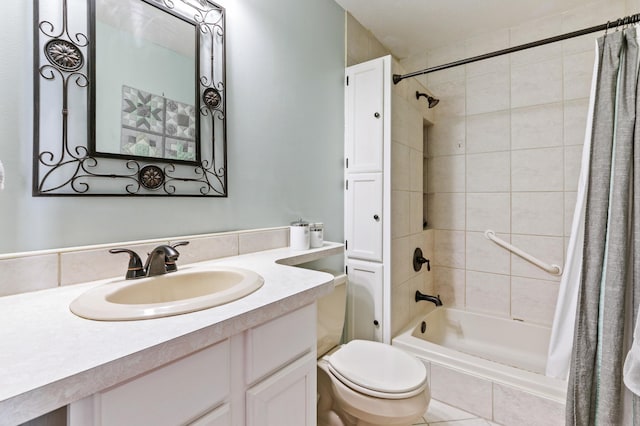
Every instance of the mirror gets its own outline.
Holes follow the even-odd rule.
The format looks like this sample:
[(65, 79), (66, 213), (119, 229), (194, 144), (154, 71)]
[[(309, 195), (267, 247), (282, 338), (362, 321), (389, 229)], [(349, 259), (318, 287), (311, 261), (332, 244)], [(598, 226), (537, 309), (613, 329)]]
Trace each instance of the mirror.
[(120, 195), (227, 196), (225, 98), (224, 9), (206, 0), (35, 0), (36, 26), (35, 44), (37, 65), (35, 72), (34, 89), (36, 99), (34, 131), (34, 195)]

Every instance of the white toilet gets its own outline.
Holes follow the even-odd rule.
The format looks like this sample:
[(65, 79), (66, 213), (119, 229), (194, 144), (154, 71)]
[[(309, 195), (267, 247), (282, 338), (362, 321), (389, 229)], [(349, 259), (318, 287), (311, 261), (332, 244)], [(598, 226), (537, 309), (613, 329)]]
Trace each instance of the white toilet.
[(430, 400), (430, 394), (427, 382), (426, 368), (419, 360), (397, 348), (382, 343), (360, 340), (354, 340), (338, 347), (344, 325), (347, 290), (346, 275), (336, 277), (334, 292), (318, 300), (318, 336), (317, 340), (318, 362), (318, 426), (367, 425), (410, 425), (425, 412)]

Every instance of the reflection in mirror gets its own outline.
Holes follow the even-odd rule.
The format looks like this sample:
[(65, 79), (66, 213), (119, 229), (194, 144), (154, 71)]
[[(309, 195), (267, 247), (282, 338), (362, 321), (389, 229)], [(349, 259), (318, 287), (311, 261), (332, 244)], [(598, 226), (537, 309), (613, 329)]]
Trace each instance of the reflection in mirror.
[(206, 0), (35, 0), (35, 58), (34, 85), (35, 101), (33, 195), (136, 195), (227, 196), (226, 159), (224, 9)]
[(151, 157), (173, 161), (195, 161), (199, 159), (196, 106), (197, 99), (196, 84), (196, 28), (194, 24), (140, 0), (99, 0), (96, 6), (95, 35), (95, 94), (97, 101), (95, 105), (95, 138), (89, 140), (92, 154), (119, 154), (128, 157)]

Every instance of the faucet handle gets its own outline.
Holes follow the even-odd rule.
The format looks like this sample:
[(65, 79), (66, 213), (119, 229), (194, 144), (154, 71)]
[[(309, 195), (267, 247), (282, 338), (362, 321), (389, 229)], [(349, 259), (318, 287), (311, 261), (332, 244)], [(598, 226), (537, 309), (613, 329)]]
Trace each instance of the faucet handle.
[(178, 241), (180, 242), (176, 242), (172, 244), (171, 243), (171, 247), (175, 249), (176, 248), (180, 246), (185, 246), (189, 244), (189, 241)]
[[(173, 258), (165, 257), (165, 267), (167, 272), (173, 272), (177, 271), (177, 266), (175, 262), (176, 262), (177, 258), (180, 254), (176, 251), (177, 255)], [(180, 246), (185, 246), (189, 244), (189, 241), (179, 241), (170, 245), (171, 248), (175, 249)]]
[(126, 280), (139, 278), (145, 276), (145, 271), (141, 259), (137, 253), (132, 250), (124, 248), (115, 248), (109, 250), (109, 253), (115, 254), (120, 253), (126, 253), (130, 255), (127, 271), (125, 276)]

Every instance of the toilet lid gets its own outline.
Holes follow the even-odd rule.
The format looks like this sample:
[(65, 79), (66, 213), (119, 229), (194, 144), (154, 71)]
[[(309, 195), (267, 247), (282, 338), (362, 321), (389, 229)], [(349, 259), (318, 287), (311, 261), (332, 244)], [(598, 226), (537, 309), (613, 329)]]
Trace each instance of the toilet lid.
[(424, 388), (426, 381), (426, 368), (418, 359), (392, 346), (377, 342), (358, 340), (354, 340), (346, 344), (328, 357), (329, 369), (342, 382), (353, 389), (369, 395), (385, 398), (406, 398), (420, 393)]

